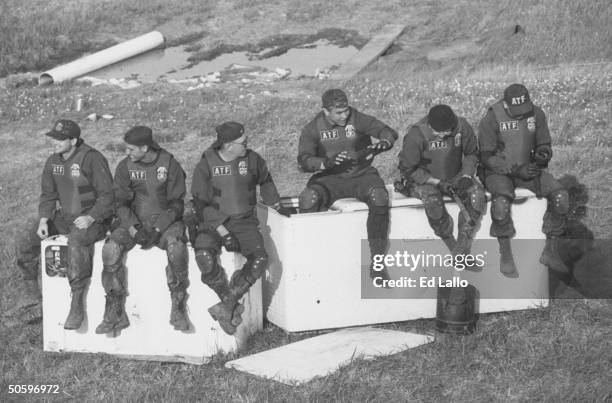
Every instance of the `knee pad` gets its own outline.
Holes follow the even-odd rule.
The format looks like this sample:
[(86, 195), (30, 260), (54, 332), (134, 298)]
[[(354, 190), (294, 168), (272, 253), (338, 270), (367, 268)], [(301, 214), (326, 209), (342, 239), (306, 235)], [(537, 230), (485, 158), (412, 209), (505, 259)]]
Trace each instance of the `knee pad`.
[(549, 205), (552, 213), (559, 215), (567, 215), (569, 212), (569, 195), (566, 189), (562, 189), (557, 191), (550, 194), (549, 199)]
[(104, 271), (114, 271), (118, 270), (122, 256), (122, 247), (116, 242), (110, 239), (107, 239), (103, 247), (102, 252), (102, 258), (104, 269)]
[(269, 262), (268, 257), (265, 251), (261, 250), (258, 250), (248, 256), (243, 271), (246, 276), (247, 281), (251, 284), (254, 284), (256, 280), (264, 274)]
[(474, 186), (468, 190), (469, 199), (469, 203), (474, 210), (481, 214), (485, 212), (487, 203), (485, 190), (479, 186)]
[(509, 216), (511, 207), (511, 201), (507, 197), (503, 196), (495, 196), (492, 201), (491, 206), (491, 213), (492, 219), (498, 221), (502, 221), (506, 220)]
[(367, 203), (371, 211), (375, 214), (385, 214), (388, 212), (389, 204), (389, 196), (386, 188), (380, 187), (374, 187), (369, 190), (367, 194)]
[(432, 220), (440, 220), (444, 215), (444, 206), (442, 196), (438, 194), (433, 195), (429, 195), (425, 198), (424, 203), (425, 210), (428, 217)]
[(202, 278), (211, 278), (215, 276), (219, 268), (216, 260), (217, 254), (211, 250), (207, 249), (198, 249), (195, 253), (195, 258), (198, 266), (202, 274)]
[(313, 187), (309, 186), (304, 189), (299, 196), (299, 210), (307, 212), (318, 211), (323, 203), (325, 197), (323, 190), (319, 187)]

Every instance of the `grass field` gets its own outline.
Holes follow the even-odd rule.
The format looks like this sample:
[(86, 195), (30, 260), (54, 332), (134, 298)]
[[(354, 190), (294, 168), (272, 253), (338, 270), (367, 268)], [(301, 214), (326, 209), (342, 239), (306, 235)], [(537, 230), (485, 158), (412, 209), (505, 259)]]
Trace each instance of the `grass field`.
[[(406, 127), (424, 115), (431, 105), (446, 102), (475, 126), (489, 104), (499, 97), (504, 87), (513, 82), (525, 82), (534, 100), (548, 115), (555, 153), (550, 170), (554, 175), (574, 174), (588, 187), (590, 197), (585, 223), (600, 240), (612, 239), (612, 142), (610, 134), (612, 111), (612, 9), (605, 0), (576, 3), (566, 0), (495, 2), (390, 1), (378, 5), (349, 0), (344, 3), (281, 1), (132, 1), (30, 1), (27, 5), (11, 0), (0, 2), (0, 75), (40, 70), (114, 42), (158, 28), (175, 42), (193, 35), (203, 47), (261, 41), (274, 34), (309, 34), (328, 27), (355, 29), (366, 38), (386, 23), (404, 22), (407, 28), (393, 53), (378, 60), (364, 72), (346, 83), (306, 79), (261, 85), (230, 84), (188, 93), (181, 87), (165, 83), (145, 85), (131, 91), (69, 83), (53, 87), (9, 86), (0, 93), (0, 172), (0, 394), (0, 400), (19, 400), (6, 394), (8, 384), (60, 384), (62, 399), (121, 401), (595, 401), (612, 400), (612, 301), (608, 299), (553, 300), (548, 308), (531, 311), (482, 315), (477, 333), (469, 337), (439, 337), (434, 343), (381, 360), (357, 360), (334, 374), (299, 387), (290, 387), (223, 368), (228, 357), (216, 356), (211, 364), (199, 367), (115, 359), (109, 356), (43, 353), (41, 325), (23, 326), (4, 314), (13, 307), (21, 292), (14, 241), (27, 219), (36, 214), (42, 166), (51, 150), (43, 135), (59, 115), (79, 121), (86, 141), (104, 152), (113, 168), (123, 156), (121, 136), (132, 124), (149, 124), (162, 145), (178, 157), (189, 177), (202, 151), (213, 141), (214, 126), (224, 120), (239, 120), (248, 128), (250, 146), (265, 157), (282, 195), (296, 195), (309, 177), (296, 169), (298, 131), (318, 110), (322, 91), (341, 84), (357, 109), (376, 116), (404, 134)], [(577, 273), (595, 298), (612, 289), (612, 249), (603, 240), (589, 256), (577, 265)], [(244, 355), (292, 342), (310, 335), (288, 334), (269, 324), (251, 340)], [(375, 164), (388, 184), (396, 178), (399, 142), (391, 152), (378, 156)], [(431, 331), (432, 321), (423, 320), (386, 325), (393, 330)], [(88, 110), (74, 113), (72, 106), (78, 93), (87, 100)], [(457, 55), (452, 45), (464, 40), (474, 44), (470, 52)], [(88, 121), (83, 118), (92, 112), (115, 115), (113, 120)], [(508, 34), (517, 23), (525, 33)]]

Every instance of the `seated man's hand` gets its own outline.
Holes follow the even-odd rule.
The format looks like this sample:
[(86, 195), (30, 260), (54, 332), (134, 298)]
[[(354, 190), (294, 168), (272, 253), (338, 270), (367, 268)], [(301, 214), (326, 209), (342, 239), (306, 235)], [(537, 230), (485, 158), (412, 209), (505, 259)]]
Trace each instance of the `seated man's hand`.
[(271, 207), (273, 208), (280, 214), (287, 217), (290, 217), (291, 213), (291, 209), (285, 207), (279, 202), (276, 203), (276, 204)]
[(39, 224), (36, 232), (39, 237), (39, 238), (44, 239), (48, 237), (49, 235), (47, 219), (40, 219)]
[(340, 165), (350, 160), (349, 156), (347, 151), (342, 151), (329, 158), (327, 158), (324, 164), (324, 168), (326, 169), (330, 169)]
[(539, 168), (535, 162), (530, 163), (526, 163), (522, 165), (515, 167), (512, 171), (512, 175), (523, 180), (529, 180), (533, 179), (541, 174), (541, 168)]
[(374, 154), (375, 154), (386, 151), (392, 148), (392, 144), (388, 140), (384, 139), (379, 141), (378, 142), (367, 147), (368, 149), (372, 150)]
[(552, 157), (552, 148), (547, 143), (542, 145), (538, 146), (534, 154), (534, 161), (538, 167), (545, 168), (548, 164)]
[(95, 221), (96, 220), (92, 217), (88, 215), (83, 215), (85, 216), (80, 216), (76, 218), (73, 222), (77, 229), (86, 229), (90, 227)]
[(143, 244), (141, 244), (141, 248), (144, 249), (149, 249), (158, 244), (161, 238), (161, 232), (156, 228), (155, 228), (148, 231), (147, 238)]
[(223, 244), (228, 252), (233, 252), (240, 251), (240, 247), (238, 239), (232, 234), (228, 233), (223, 236), (222, 235), (222, 240)]
[(451, 183), (447, 181), (443, 180), (439, 180), (441, 181), (437, 184), (438, 189), (443, 193), (446, 194), (451, 194), (454, 190), (454, 189)]
[(471, 177), (463, 176), (457, 180), (455, 185), (454, 187), (458, 196), (462, 198), (466, 198), (468, 189), (473, 186), (473, 180)]

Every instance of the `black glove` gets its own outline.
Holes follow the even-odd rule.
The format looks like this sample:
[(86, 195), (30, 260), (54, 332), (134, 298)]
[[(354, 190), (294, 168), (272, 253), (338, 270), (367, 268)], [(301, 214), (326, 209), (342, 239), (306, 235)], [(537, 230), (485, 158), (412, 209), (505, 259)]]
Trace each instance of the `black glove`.
[(454, 189), (451, 183), (447, 181), (443, 180), (441, 180), (437, 185), (438, 189), (442, 192), (446, 194), (451, 194), (454, 190)]
[(240, 246), (238, 240), (233, 234), (229, 233), (222, 237), (222, 240), (223, 244), (228, 252), (235, 252), (240, 250)]
[(290, 217), (292, 212), (291, 209), (284, 207), (281, 205), (277, 210), (278, 213), (286, 217)]
[(549, 144), (545, 144), (537, 147), (533, 157), (535, 162), (538, 167), (543, 168), (547, 167), (549, 162), (552, 157), (552, 149)]
[(324, 163), (324, 168), (326, 169), (330, 169), (345, 163), (351, 161), (346, 151), (342, 151), (329, 158), (328, 157)]
[(137, 231), (134, 236), (134, 240), (137, 244), (142, 245), (144, 245), (147, 241), (149, 237), (148, 230), (143, 227), (142, 225), (138, 224), (137, 224), (133, 227), (137, 229)]
[(378, 142), (367, 147), (367, 148), (371, 150), (376, 154), (386, 151), (392, 148), (392, 144), (387, 140), (384, 139), (379, 141)]
[(195, 245), (195, 241), (197, 236), (199, 220), (197, 218), (195, 214), (191, 214), (183, 216), (183, 221), (187, 229), (188, 236), (189, 240), (192, 245)]
[(152, 229), (148, 231), (148, 236), (146, 240), (141, 246), (142, 249), (149, 249), (158, 244), (161, 238), (161, 232), (155, 229)]
[(523, 180), (530, 180), (537, 177), (541, 174), (541, 168), (537, 166), (535, 162), (531, 163), (526, 163), (522, 165), (514, 167), (512, 171), (512, 175), (519, 178)]
[(404, 195), (408, 197), (411, 197), (411, 192), (413, 184), (414, 183), (410, 180), (403, 177), (401, 179), (394, 182), (394, 189), (395, 191)]
[(456, 183), (455, 187), (457, 195), (461, 198), (466, 198), (468, 189), (472, 187), (473, 183), (473, 182), (472, 178), (466, 177), (461, 177)]

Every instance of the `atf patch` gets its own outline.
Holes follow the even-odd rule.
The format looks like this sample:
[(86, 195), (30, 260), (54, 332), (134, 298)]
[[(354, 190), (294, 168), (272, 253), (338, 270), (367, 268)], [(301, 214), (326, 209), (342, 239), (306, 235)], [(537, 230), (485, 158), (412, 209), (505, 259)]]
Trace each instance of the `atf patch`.
[(64, 165), (54, 164), (52, 164), (52, 174), (54, 175), (58, 175), (63, 176), (64, 174)]
[(502, 131), (511, 131), (509, 130), (517, 131), (519, 130), (518, 123), (518, 121), (515, 120), (513, 121), (500, 122), (499, 125), (499, 130)]
[(320, 140), (326, 140), (337, 139), (338, 137), (338, 130), (336, 129), (332, 129), (334, 130), (330, 130), (320, 131), (319, 136), (320, 134)]
[(71, 176), (74, 177), (79, 177), (80, 175), (80, 168), (79, 164), (75, 163), (74, 162), (71, 166)]
[(440, 149), (444, 149), (448, 148), (448, 145), (446, 141), (444, 140), (436, 140), (432, 141), (429, 141), (429, 145), (428, 147), (429, 151), (437, 150)]
[(239, 174), (243, 176), (246, 176), (248, 173), (248, 165), (246, 161), (244, 160), (243, 160), (239, 162), (238, 166)]
[(129, 170), (129, 176), (130, 180), (146, 181), (146, 170)]
[(536, 125), (535, 116), (531, 116), (527, 118), (527, 127), (529, 131), (535, 131), (536, 127)]
[(345, 133), (347, 138), (351, 138), (356, 136), (356, 131), (354, 127), (354, 126), (349, 124), (345, 126)]
[(213, 176), (217, 176), (232, 175), (231, 165), (225, 165), (223, 166), (214, 166), (213, 169)]
[(157, 168), (157, 177), (158, 181), (162, 182), (166, 181), (168, 173), (167, 168), (162, 166)]

